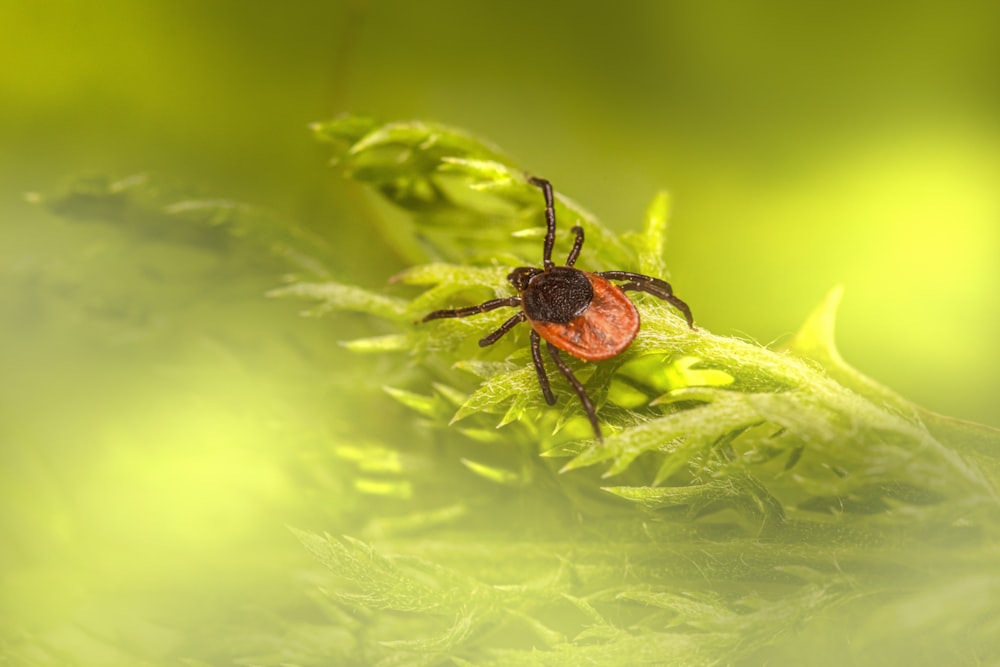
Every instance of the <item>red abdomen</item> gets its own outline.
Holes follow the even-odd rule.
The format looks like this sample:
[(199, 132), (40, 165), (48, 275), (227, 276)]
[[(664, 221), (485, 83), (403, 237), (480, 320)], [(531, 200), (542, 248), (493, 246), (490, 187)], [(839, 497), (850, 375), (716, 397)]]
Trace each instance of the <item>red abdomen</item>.
[(590, 305), (583, 313), (566, 324), (529, 320), (533, 328), (544, 340), (578, 358), (589, 361), (599, 361), (613, 357), (626, 350), (637, 334), (640, 324), (639, 314), (634, 305), (621, 289), (603, 277), (583, 271), (592, 285), (594, 294)]

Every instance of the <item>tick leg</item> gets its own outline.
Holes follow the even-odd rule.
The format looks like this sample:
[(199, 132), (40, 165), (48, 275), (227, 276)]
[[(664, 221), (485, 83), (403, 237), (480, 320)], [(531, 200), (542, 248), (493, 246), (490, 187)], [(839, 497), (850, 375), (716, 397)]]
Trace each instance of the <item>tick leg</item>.
[(554, 264), (551, 259), (555, 238), (556, 223), (554, 205), (554, 199), (552, 187), (549, 181), (535, 177), (528, 177), (527, 182), (542, 189), (546, 205), (545, 214), (547, 226), (547, 230), (543, 248), (543, 264), (545, 269), (551, 268)]
[(540, 350), (540, 338), (537, 332), (533, 330), (531, 332), (531, 346), (532, 356), (537, 374), (540, 387), (547, 403), (554, 406), (556, 400), (551, 390), (549, 380), (543, 362)]
[(495, 331), (479, 341), (479, 347), (485, 347), (494, 343), (498, 340), (515, 326), (526, 319), (526, 315), (524, 311), (520, 311), (506, 321)]
[(694, 330), (693, 318), (690, 308), (686, 303), (674, 295), (670, 284), (657, 278), (625, 271), (608, 271), (599, 273), (603, 277), (614, 280), (625, 280), (630, 281), (619, 286), (624, 291), (642, 291), (653, 295), (670, 303), (683, 314), (690, 328)]
[(515, 296), (504, 298), (494, 299), (475, 306), (466, 307), (455, 309), (434, 311), (425, 316), (421, 321), (425, 322), (436, 319), (447, 318), (455, 318), (464, 317), (494, 310), (501, 307), (520, 305), (521, 301), (520, 297)]
[(587, 414), (596, 437), (599, 441), (604, 442), (600, 429), (593, 404), (582, 385), (562, 359), (556, 347), (549, 343), (546, 343), (548, 349), (553, 360), (561, 372), (576, 392)]
[(574, 266), (584, 242), (584, 232), (581, 226), (574, 226), (571, 230), (576, 236), (573, 246), (567, 258), (565, 265), (569, 267)]

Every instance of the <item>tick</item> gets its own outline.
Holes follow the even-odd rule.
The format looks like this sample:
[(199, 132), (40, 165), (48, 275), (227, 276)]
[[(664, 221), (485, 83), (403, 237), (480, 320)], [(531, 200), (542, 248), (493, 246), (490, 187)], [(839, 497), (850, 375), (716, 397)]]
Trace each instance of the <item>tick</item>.
[[(625, 291), (642, 291), (667, 301), (680, 311), (690, 327), (694, 328), (692, 314), (687, 304), (674, 295), (670, 284), (655, 277), (624, 271), (587, 272), (573, 267), (584, 244), (584, 231), (579, 225), (572, 228), (575, 239), (564, 266), (556, 266), (551, 258), (555, 240), (556, 224), (553, 192), (550, 181), (530, 176), (527, 182), (540, 188), (544, 196), (547, 229), (543, 247), (543, 267), (517, 267), (506, 277), (518, 295), (490, 300), (475, 306), (434, 311), (425, 316), (422, 321), (470, 316), (504, 307), (520, 307), (519, 311), (497, 329), (479, 341), (481, 347), (490, 346), (521, 322), (528, 321), (532, 328), (530, 335), (532, 357), (541, 389), (547, 403), (554, 406), (556, 400), (552, 391), (541, 353), (540, 340), (544, 340), (553, 362), (575, 391), (585, 410), (597, 439), (603, 441), (594, 406), (584, 388), (560, 354), (560, 349), (583, 361), (601, 361), (617, 356), (628, 348), (640, 330), (640, 316)], [(610, 281), (624, 281), (619, 286)]]

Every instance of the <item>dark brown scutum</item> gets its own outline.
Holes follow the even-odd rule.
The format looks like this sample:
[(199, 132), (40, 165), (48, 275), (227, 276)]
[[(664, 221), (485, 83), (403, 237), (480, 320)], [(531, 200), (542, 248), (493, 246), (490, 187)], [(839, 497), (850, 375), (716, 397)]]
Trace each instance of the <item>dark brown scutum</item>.
[(523, 309), (530, 320), (566, 324), (585, 312), (592, 302), (594, 294), (593, 288), (587, 274), (579, 270), (565, 267), (554, 267), (549, 270), (534, 276), (522, 296)]

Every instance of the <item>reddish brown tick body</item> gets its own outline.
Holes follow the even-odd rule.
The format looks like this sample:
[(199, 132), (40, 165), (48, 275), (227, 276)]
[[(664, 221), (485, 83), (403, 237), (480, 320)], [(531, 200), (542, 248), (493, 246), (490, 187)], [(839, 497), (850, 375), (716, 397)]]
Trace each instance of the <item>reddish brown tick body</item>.
[[(551, 259), (555, 236), (554, 196), (549, 181), (529, 177), (528, 182), (543, 189), (547, 230), (543, 248), (543, 267), (518, 267), (506, 277), (519, 296), (495, 299), (476, 306), (435, 311), (424, 317), (423, 321), (443, 318), (464, 317), (504, 307), (520, 306), (520, 310), (495, 331), (479, 341), (480, 346), (490, 346), (519, 323), (527, 320), (532, 327), (531, 340), (532, 357), (541, 389), (548, 405), (556, 403), (540, 353), (540, 339), (544, 339), (552, 360), (577, 394), (587, 414), (596, 437), (603, 440), (595, 410), (584, 388), (559, 354), (560, 349), (584, 361), (600, 361), (620, 355), (633, 341), (640, 328), (639, 313), (624, 291), (644, 291), (667, 301), (681, 311), (689, 326), (693, 328), (693, 320), (689, 307), (673, 294), (670, 284), (657, 278), (624, 271), (586, 272), (573, 267), (584, 242), (582, 227), (574, 227), (575, 241), (564, 266), (555, 266)], [(626, 281), (620, 285), (613, 284), (611, 280)]]
[[(581, 278), (589, 282), (592, 296), (583, 312), (565, 323), (546, 321), (543, 316), (534, 318), (524, 303), (530, 324), (542, 339), (580, 359), (588, 361), (600, 361), (614, 357), (627, 349), (639, 331), (640, 321), (638, 311), (621, 289), (600, 275), (572, 269)], [(564, 267), (553, 267), (552, 272)], [(535, 289), (533, 285), (529, 285), (529, 290)]]

